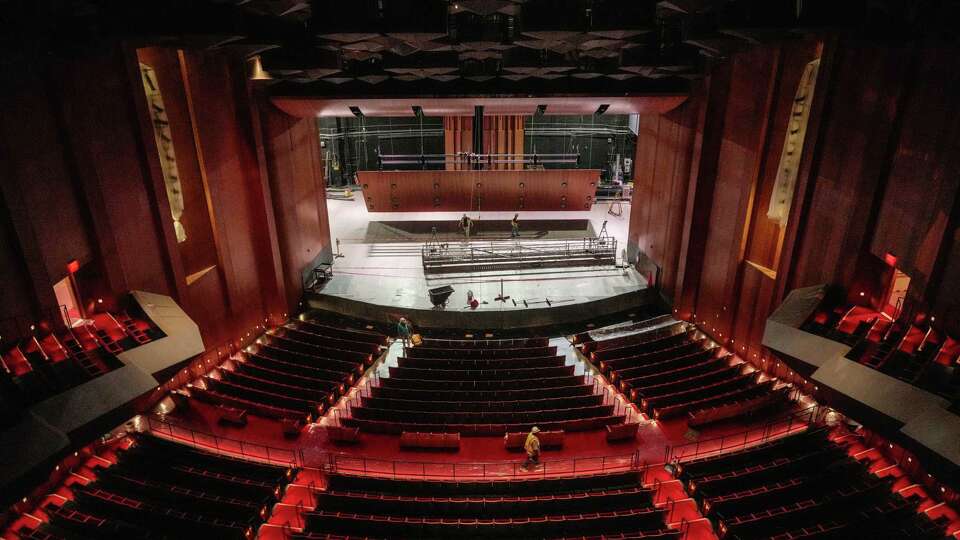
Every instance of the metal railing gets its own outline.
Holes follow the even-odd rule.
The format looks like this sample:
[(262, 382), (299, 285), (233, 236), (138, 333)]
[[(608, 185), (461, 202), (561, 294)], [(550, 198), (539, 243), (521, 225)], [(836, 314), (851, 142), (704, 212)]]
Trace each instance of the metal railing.
[(512, 461), (484, 462), (442, 462), (398, 460), (320, 451), (308, 462), (302, 449), (285, 449), (216, 435), (153, 416), (142, 416), (147, 430), (194, 447), (234, 457), (292, 467), (317, 467), (328, 473), (348, 473), (397, 478), (444, 479), (492, 479), (535, 478), (636, 471), (645, 473), (648, 464), (641, 461), (639, 450), (625, 454), (587, 456), (541, 461), (534, 470), (521, 471), (522, 454)]
[(551, 266), (549, 259), (556, 259), (557, 263), (568, 262), (571, 257), (591, 257), (605, 263), (616, 264), (617, 248), (617, 238), (608, 237), (586, 237), (579, 240), (557, 240), (546, 242), (536, 242), (493, 241), (460, 243), (454, 242), (428, 242), (421, 247), (421, 256), (425, 272), (436, 271), (441, 265), (475, 264), (486, 264), (493, 265), (509, 263), (535, 262), (539, 265)]
[(665, 314), (636, 322), (628, 322), (590, 330), (586, 332), (596, 339), (599, 336), (632, 332), (637, 332), (648, 328), (659, 327), (652, 330), (648, 330), (645, 332), (655, 331), (674, 325), (683, 326), (686, 322), (675, 319), (672, 314)]
[(198, 448), (245, 459), (292, 467), (304, 467), (304, 460), (302, 450), (298, 449), (284, 449), (213, 434), (175, 423), (157, 416), (145, 415), (141, 417), (146, 423), (147, 429), (155, 433), (166, 436), (179, 442)]
[(820, 405), (815, 405), (810, 407), (770, 421), (762, 425), (744, 431), (713, 438), (701, 440), (681, 445), (667, 446), (665, 450), (665, 462), (669, 463), (678, 460), (687, 460), (730, 451), (765, 442), (794, 432), (799, 429), (817, 425), (822, 422), (822, 413), (825, 409)]
[(395, 460), (342, 454), (328, 453), (322, 468), (327, 473), (348, 473), (396, 478), (459, 480), (508, 479), (521, 478), (525, 479), (569, 476), (583, 474), (596, 474), (616, 472), (642, 471), (645, 465), (641, 462), (638, 449), (631, 454), (590, 456), (541, 461), (535, 468), (528, 471), (521, 470), (522, 455), (513, 461), (485, 462), (438, 462)]

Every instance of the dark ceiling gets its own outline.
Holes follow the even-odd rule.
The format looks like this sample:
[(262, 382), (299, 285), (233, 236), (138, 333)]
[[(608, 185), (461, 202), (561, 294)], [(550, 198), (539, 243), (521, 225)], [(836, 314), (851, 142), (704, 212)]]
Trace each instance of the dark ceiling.
[(909, 40), (922, 31), (955, 34), (948, 21), (957, 21), (958, 0), (349, 0), (0, 0), (0, 22), (6, 30), (0, 41), (5, 47), (34, 47), (36, 52), (69, 51), (109, 39), (125, 39), (141, 44), (230, 49), (246, 56), (258, 55), (272, 79), (266, 83), (275, 94), (354, 97), (496, 95), (635, 95), (685, 91), (693, 79), (700, 78), (711, 63), (724, 60), (731, 52), (763, 42), (797, 38), (805, 34), (835, 30), (872, 39)]

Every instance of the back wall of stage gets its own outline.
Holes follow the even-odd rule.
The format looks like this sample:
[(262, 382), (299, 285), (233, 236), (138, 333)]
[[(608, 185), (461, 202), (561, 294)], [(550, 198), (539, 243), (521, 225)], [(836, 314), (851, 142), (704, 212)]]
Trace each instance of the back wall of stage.
[(361, 171), (358, 176), (367, 209), (372, 212), (452, 211), (486, 210), (493, 211), (528, 210), (556, 211), (561, 210), (590, 210), (600, 172), (598, 169), (553, 169), (549, 170), (480, 170), (459, 171), (453, 170), (415, 171)]

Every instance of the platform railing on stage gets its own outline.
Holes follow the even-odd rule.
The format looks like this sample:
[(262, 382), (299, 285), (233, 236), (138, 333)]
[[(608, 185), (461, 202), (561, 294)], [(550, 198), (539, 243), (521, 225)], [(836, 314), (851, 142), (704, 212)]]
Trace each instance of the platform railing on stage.
[(293, 467), (318, 467), (329, 473), (350, 473), (400, 478), (475, 479), (489, 479), (528, 478), (637, 471), (644, 478), (650, 466), (640, 456), (639, 449), (630, 453), (575, 457), (541, 461), (535, 470), (524, 472), (520, 470), (521, 462), (520, 455), (516, 460), (492, 462), (450, 462), (395, 460), (330, 452), (316, 452), (308, 463), (302, 449), (285, 449), (221, 436), (182, 425), (154, 416), (143, 416), (144, 428), (157, 434), (197, 448), (229, 456)]
[(820, 405), (815, 405), (769, 421), (762, 425), (739, 432), (709, 439), (700, 440), (685, 444), (665, 447), (664, 456), (665, 462), (669, 463), (678, 460), (688, 460), (740, 449), (793, 433), (810, 426), (822, 424), (825, 408)]
[(543, 263), (543, 257), (552, 257), (563, 260), (579, 256), (589, 256), (615, 263), (617, 255), (617, 239), (608, 235), (593, 237), (585, 237), (579, 240), (559, 240), (545, 241), (537, 244), (504, 240), (479, 242), (471, 241), (464, 243), (431, 241), (424, 244), (421, 249), (422, 262), (426, 271), (431, 264), (456, 264), (475, 263), (497, 264), (498, 260), (503, 262), (514, 261), (519, 262), (536, 259), (537, 263)]

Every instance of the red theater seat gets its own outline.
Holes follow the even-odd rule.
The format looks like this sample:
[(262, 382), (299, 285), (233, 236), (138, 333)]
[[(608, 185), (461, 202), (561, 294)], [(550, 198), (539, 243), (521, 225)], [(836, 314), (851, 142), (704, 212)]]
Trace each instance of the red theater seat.
[(416, 448), (423, 449), (449, 450), (458, 451), (460, 444), (460, 433), (432, 433), (410, 432), (402, 432), (400, 440), (400, 444), (401, 448), (410, 449)]
[(606, 426), (606, 438), (608, 442), (614, 442), (631, 440), (635, 440), (638, 432), (639, 424), (637, 423), (625, 423), (623, 424)]

